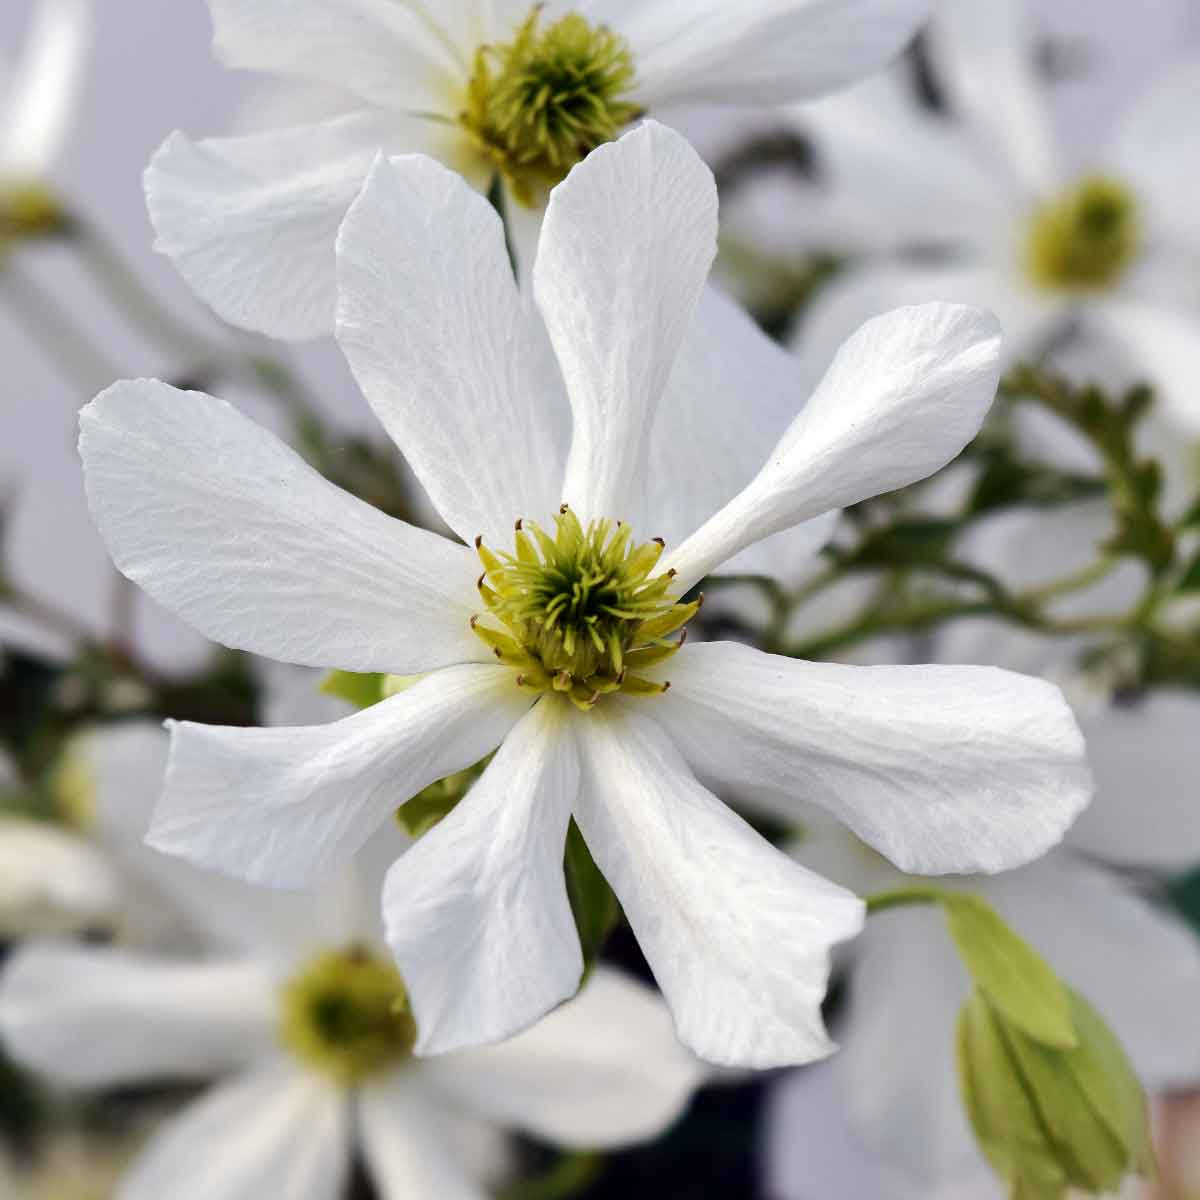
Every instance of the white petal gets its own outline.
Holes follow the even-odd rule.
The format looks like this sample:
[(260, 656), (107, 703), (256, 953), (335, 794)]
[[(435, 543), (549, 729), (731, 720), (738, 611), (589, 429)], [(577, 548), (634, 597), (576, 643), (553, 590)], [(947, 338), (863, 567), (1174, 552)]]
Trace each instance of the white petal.
[(1150, 1088), (1182, 1087), (1194, 1081), (1200, 1069), (1200, 1030), (1194, 1017), (1200, 1006), (1200, 942), (1183, 921), (1136, 892), (1116, 875), (1058, 853), (1019, 872), (988, 881), (987, 896), (1021, 935), (1029, 939), (1063, 977), (1092, 1002), (1125, 1047), (1140, 1078)]
[(638, 98), (652, 106), (681, 101), (764, 105), (788, 102), (820, 94), (864, 77), (894, 57), (911, 38), (928, 14), (928, 0), (762, 0), (751, 5), (723, 0), (601, 0), (588, 7), (595, 19), (609, 22), (627, 37), (633, 50), (639, 76)]
[(819, 1059), (833, 1050), (822, 1023), (821, 1008), (829, 976), (831, 946), (857, 934), (863, 921), (862, 905), (854, 896), (799, 867), (777, 851), (695, 780), (672, 743), (645, 710), (660, 701), (606, 702), (579, 724), (584, 780), (576, 818), (594, 858), (617, 895), (671, 1009), (681, 1041), (704, 1059), (720, 1064), (764, 1068)]
[(16, 73), (3, 98), (6, 110), (4, 134), (0, 138), (0, 175), (25, 179), (39, 179), (52, 169), (65, 144), (77, 114), (79, 94), (85, 78), (85, 59), (92, 41), (91, 4), (86, 0), (41, 0), (35, 7), (32, 24)]
[(434, 1054), (503, 1039), (526, 1028), (577, 990), (584, 964), (565, 886), (563, 859), (566, 834), (579, 779), (577, 753), (564, 703), (550, 697), (535, 706), (507, 736), (492, 763), (460, 804), (393, 866), (386, 883), (383, 902), (388, 938), (408, 988), (418, 1029), (417, 1053)]
[(388, 0), (208, 0), (214, 24), (214, 50), (227, 66), (308, 78), (349, 90), (370, 102), (398, 111), (440, 112), (464, 82), (460, 55), (423, 11), (424, 5)]
[[(802, 405), (805, 394), (802, 368), (795, 358), (772, 342), (737, 305), (711, 286), (704, 290), (674, 367), (655, 422), (650, 450), (648, 515), (642, 535), (664, 537), (669, 547), (678, 545), (751, 481)], [(824, 543), (836, 518), (824, 517), (813, 527), (766, 548), (752, 547), (726, 566), (729, 572), (795, 576), (799, 563)]]
[(820, 385), (783, 436), (756, 478), (679, 548), (667, 555), (662, 567), (676, 569), (680, 591), (686, 590), (747, 545), (828, 512), (924, 479), (954, 458), (975, 435), (995, 396), (999, 375), (1000, 330), (993, 317), (977, 309), (947, 303), (900, 309), (865, 323), (841, 348)]
[(110, 864), (83, 840), (47, 823), (0, 816), (0, 940), (40, 933), (72, 932), (112, 926), (121, 907), (121, 887)]
[(468, 543), (481, 533), (494, 546), (510, 548), (514, 521), (522, 516), (546, 523), (560, 502), (568, 413), (562, 384), (535, 314), (528, 310), (518, 291), (506, 250), (503, 224), (493, 207), (454, 173), (429, 158), (414, 156), (377, 162), (362, 193), (349, 212), (338, 239), (338, 339), (368, 401), (412, 466), (446, 523)]
[(117, 384), (82, 410), (80, 447), (90, 508), (118, 568), (157, 600), (213, 639), (232, 647), (302, 665), (409, 674), (488, 656), (469, 628), (477, 562), (467, 549), (389, 517), (323, 479), (290, 448), (225, 403), (199, 393), (183, 393), (156, 381)]
[(1060, 157), (1054, 141), (1046, 99), (1037, 69), (1037, 50), (1027, 0), (956, 0), (935, 5), (929, 28), (929, 47), (938, 81), (946, 89), (951, 108), (973, 125), (987, 147), (1004, 158), (1018, 185), (1034, 195), (1044, 197), (1056, 188), (1060, 174)]
[(179, 132), (171, 135), (156, 153), (145, 173), (147, 204), (157, 235), (156, 248), (169, 257), (195, 292), (227, 322), (286, 340), (312, 338), (333, 331), (336, 297), (335, 242), (339, 226), (379, 150), (425, 152), (457, 163), (459, 141), (449, 125), (428, 119), (368, 110), (337, 116), (319, 123), (243, 136), (193, 142)]
[(9, 1052), (26, 1065), (65, 1084), (80, 1087), (114, 1086), (154, 1080), (204, 1079), (251, 1061), (272, 1049), (276, 1018), (276, 995), (270, 979), (251, 962), (180, 963), (123, 950), (46, 942), (31, 944), (17, 952), (0, 978), (0, 1029)]
[(421, 1075), (414, 1071), (398, 1071), (366, 1085), (359, 1094), (358, 1113), (363, 1152), (373, 1181), (384, 1198), (404, 1200), (428, 1197), (438, 1200), (487, 1200), (490, 1192), (466, 1170), (451, 1139), (450, 1114), (439, 1107), (422, 1083)]
[(705, 1073), (700, 1064), (680, 1046), (673, 1032), (669, 1011), (655, 992), (615, 971), (599, 966), (577, 998), (567, 1003), (527, 1032), (500, 1045), (447, 1056), (425, 1064), (430, 1078), (458, 1107), (556, 1145), (578, 1148), (607, 1148), (655, 1138), (678, 1118)]
[(797, 799), (825, 807), (903, 870), (919, 874), (1005, 870), (1031, 860), (1056, 844), (1092, 795), (1082, 736), (1059, 689), (1048, 682), (996, 669), (952, 666), (851, 666), (799, 661), (725, 642), (689, 645), (666, 665), (672, 688), (657, 714), (691, 765), (711, 785), (770, 801), (777, 812), (798, 815)]
[(550, 196), (533, 277), (535, 294), (564, 376), (575, 421), (562, 498), (585, 518), (608, 517), (636, 522), (644, 510), (649, 437), (660, 401), (716, 252), (717, 196), (712, 174), (681, 136), (655, 122), (650, 122), (591, 153)]
[(1181, 871), (1200, 864), (1200, 813), (1192, 784), (1200, 764), (1197, 734), (1200, 729), (1200, 699), (1192, 691), (1157, 690), (1134, 702), (1109, 706), (1081, 719), (1097, 784), (1097, 798), (1069, 834), (1070, 844), (1092, 855), (1126, 866)]
[(347, 862), (396, 809), (427, 785), (476, 763), (492, 751), (529, 706), (530, 697), (515, 686), (513, 671), (499, 666), (467, 665), (436, 672), (402, 693), (341, 721), (316, 727), (244, 729), (173, 722), (171, 754), (164, 791), (147, 842), (156, 849), (251, 882), (285, 888), (307, 888)]
[(224, 1084), (183, 1110), (158, 1133), (121, 1185), (120, 1200), (306, 1200), (337, 1200), (343, 1193), (350, 1165), (349, 1105), (343, 1093), (321, 1077), (301, 1070), (290, 1062), (281, 1061)]

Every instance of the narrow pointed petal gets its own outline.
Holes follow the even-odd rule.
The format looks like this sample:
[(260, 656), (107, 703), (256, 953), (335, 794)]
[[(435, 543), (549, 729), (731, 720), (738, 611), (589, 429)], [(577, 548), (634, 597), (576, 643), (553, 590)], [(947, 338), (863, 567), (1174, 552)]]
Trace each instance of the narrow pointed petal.
[(180, 963), (127, 950), (35, 941), (19, 951), (6, 966), (0, 985), (0, 1030), (9, 1053), (31, 1069), (72, 1087), (116, 1087), (156, 1080), (200, 1079), (245, 1065), (273, 1048), (277, 1002), (272, 981), (255, 964), (242, 962)]
[(749, 104), (778, 104), (807, 98), (848, 84), (875, 71), (900, 52), (928, 15), (929, 0), (767, 0), (751, 4), (714, 0), (694, 0), (686, 5), (671, 0), (600, 0), (589, 6), (589, 14), (614, 26), (630, 40), (639, 69), (639, 98), (651, 106), (682, 102)]
[(954, 458), (977, 432), (995, 396), (999, 375), (1000, 330), (994, 318), (981, 310), (959, 305), (935, 303), (893, 311), (867, 322), (842, 346), (820, 385), (783, 436), (754, 480), (662, 563), (678, 572), (678, 586), (684, 591), (748, 545), (827, 512), (922, 480)]
[(434, 1054), (505, 1039), (532, 1024), (577, 990), (584, 965), (565, 885), (562, 857), (572, 804), (578, 790), (578, 759), (567, 706), (554, 699), (543, 699), (512, 729), (488, 769), (456, 808), (413, 846), (388, 874), (383, 903), (388, 939), (406, 982), (418, 1028), (417, 1053)]
[(337, 249), (339, 276), (338, 338), (364, 395), (413, 468), (446, 523), (468, 544), (481, 534), (492, 546), (509, 548), (516, 518), (547, 522), (559, 505), (569, 417), (563, 386), (538, 319), (521, 298), (507, 254), (503, 224), (493, 207), (458, 175), (427, 157), (380, 159), (342, 226)]
[(680, 1040), (700, 1057), (721, 1065), (763, 1068), (813, 1061), (833, 1051), (821, 1017), (833, 946), (856, 935), (864, 921), (862, 903), (851, 894), (801, 868), (768, 843), (696, 781), (669, 738), (644, 711), (666, 699), (606, 703), (590, 713), (579, 734), (584, 775), (576, 817), (593, 856), (616, 893), (671, 1010)]
[(535, 295), (562, 370), (574, 416), (574, 428), (562, 496), (584, 519), (611, 517), (637, 523), (644, 510), (650, 434), (661, 399), (715, 255), (717, 226), (717, 194), (711, 173), (681, 135), (651, 121), (592, 153), (551, 195), (533, 275)]
[(579, 995), (524, 1033), (502, 1044), (430, 1060), (425, 1067), (434, 1085), (458, 1107), (557, 1146), (581, 1148), (615, 1147), (655, 1138), (676, 1120), (706, 1073), (702, 1065), (677, 1042), (668, 1010), (657, 993), (610, 968), (599, 966)]
[(200, 393), (183, 393), (156, 381), (117, 383), (82, 410), (80, 447), (90, 508), (119, 570), (208, 637), (234, 648), (302, 665), (407, 674), (486, 657), (486, 651), (470, 631), (476, 562), (466, 548), (391, 518), (323, 479), (290, 448), (225, 403)]
[(321, 1077), (280, 1058), (219, 1086), (184, 1110), (161, 1129), (124, 1179), (119, 1196), (126, 1200), (250, 1200), (256, 1198), (319, 1200), (338, 1200), (346, 1186), (351, 1159), (350, 1107), (345, 1094)]
[(1092, 789), (1082, 735), (1059, 689), (1045, 681), (987, 667), (932, 666), (866, 667), (806, 662), (764, 653), (732, 642), (687, 645), (668, 665), (672, 688), (657, 714), (691, 765), (706, 782), (785, 817), (802, 820), (801, 802), (815, 803), (834, 813), (862, 838), (906, 872), (924, 874), (1001, 871), (1026, 863), (1055, 845), (1089, 801)]
[(529, 706), (530, 697), (515, 685), (513, 672), (498, 666), (466, 665), (437, 672), (396, 696), (343, 720), (311, 728), (232, 728), (174, 722), (166, 784), (147, 841), (155, 849), (254, 883), (287, 888), (308, 888), (348, 861), (402, 803), (431, 783), (473, 765), (493, 750)]

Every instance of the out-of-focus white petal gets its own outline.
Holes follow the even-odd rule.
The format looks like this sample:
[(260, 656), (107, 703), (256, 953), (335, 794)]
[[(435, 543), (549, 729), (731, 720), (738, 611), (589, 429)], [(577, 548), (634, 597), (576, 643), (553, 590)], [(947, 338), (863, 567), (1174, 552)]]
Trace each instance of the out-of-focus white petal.
[(383, 902), (389, 942), (404, 977), (418, 1027), (417, 1053), (434, 1054), (504, 1039), (527, 1027), (576, 991), (584, 967), (565, 884), (563, 861), (566, 832), (580, 779), (577, 752), (565, 703), (550, 696), (536, 705), (506, 737), (494, 760), (456, 808), (413, 846), (388, 874)]
[(938, 81), (946, 91), (951, 108), (974, 126), (979, 135), (1009, 169), (1017, 186), (1036, 197), (1051, 195), (1060, 180), (1061, 168), (1042, 84), (1038, 77), (1036, 51), (1028, 0), (938, 0), (929, 27), (929, 47)]
[(85, 60), (92, 38), (92, 3), (88, 0), (40, 0), (34, 9), (31, 27), (19, 66), (4, 95), (4, 132), (0, 136), (0, 175), (35, 180), (51, 171), (65, 144), (76, 115), (85, 72)]
[(276, 996), (271, 981), (255, 964), (239, 962), (176, 963), (123, 950), (44, 942), (18, 950), (0, 977), (0, 1032), (10, 1053), (25, 1065), (64, 1084), (82, 1087), (117, 1086), (158, 1079), (203, 1079), (243, 1065), (271, 1052), (275, 1030)]
[(335, 242), (339, 225), (363, 183), (377, 152), (424, 152), (458, 165), (462, 155), (451, 126), (425, 118), (369, 110), (340, 115), (318, 123), (237, 137), (192, 141), (181, 133), (173, 133), (158, 150), (144, 174), (147, 203), (157, 235), (156, 248), (168, 256), (199, 297), (230, 323), (278, 338), (306, 340), (333, 330), (336, 300)]
[(118, 568), (158, 601), (222, 644), (302, 665), (408, 674), (488, 656), (469, 628), (477, 564), (468, 549), (387, 516), (322, 478), (289, 447), (223, 402), (199, 393), (183, 393), (157, 381), (117, 383), (82, 411), (80, 445), (90, 508)]
[(513, 671), (499, 666), (467, 665), (436, 672), (394, 697), (330, 725), (295, 728), (232, 728), (172, 722), (172, 745), (164, 792), (147, 839), (153, 848), (255, 883), (288, 888), (307, 888), (349, 860), (388, 816), (426, 786), (476, 763), (495, 748), (530, 705), (530, 697), (515, 685)]
[(464, 85), (468, 61), (427, 14), (426, 5), (390, 0), (208, 0), (214, 26), (214, 50), (227, 66), (308, 78), (349, 90), (367, 101), (395, 111), (452, 112), (453, 96)]
[(764, 0), (751, 4), (714, 0), (593, 0), (583, 7), (594, 20), (608, 23), (628, 38), (638, 68), (638, 99), (651, 106), (684, 101), (764, 105), (794, 101), (829, 91), (868, 75), (894, 57), (911, 38), (929, 13), (929, 0)]
[(1194, 1082), (1200, 1072), (1200, 1029), (1194, 1016), (1200, 1008), (1200, 940), (1185, 924), (1108, 872), (1058, 853), (1021, 871), (988, 880), (986, 894), (1018, 932), (1029, 940), (1068, 982), (1088, 998), (1120, 1039), (1141, 1079), (1149, 1088), (1181, 1087)]
[(896, 310), (867, 323), (842, 346), (817, 390), (783, 436), (754, 480), (662, 563), (678, 572), (678, 585), (683, 591), (754, 542), (830, 511), (923, 479), (953, 459), (977, 432), (993, 400), (999, 377), (1000, 329), (991, 315), (974, 308), (945, 303)]
[(1115, 704), (1080, 718), (1097, 782), (1097, 798), (1071, 831), (1070, 844), (1092, 855), (1125, 866), (1179, 870), (1200, 866), (1200, 810), (1195, 793), (1195, 781), (1200, 773), (1200, 697), (1183, 690), (1153, 690), (1143, 698), (1127, 704)]
[(577, 724), (584, 773), (576, 818), (594, 858), (617, 895), (671, 1009), (681, 1041), (704, 1059), (723, 1065), (769, 1067), (815, 1060), (833, 1050), (820, 1015), (830, 970), (830, 947), (857, 934), (864, 914), (857, 898), (789, 861), (697, 782), (674, 746), (645, 709), (661, 701), (606, 702)]
[(584, 519), (607, 517), (638, 523), (644, 512), (650, 435), (659, 405), (716, 252), (717, 196), (712, 174), (681, 135), (650, 121), (590, 154), (550, 196), (533, 276), (535, 294), (563, 373), (575, 419), (562, 496)]
[(407, 458), (444, 520), (467, 543), (481, 534), (494, 546), (510, 548), (514, 521), (522, 516), (547, 523), (560, 502), (568, 415), (562, 383), (535, 314), (522, 302), (506, 251), (503, 223), (491, 205), (454, 173), (429, 158), (414, 156), (377, 162), (362, 193), (349, 212), (338, 238), (338, 340), (370, 405)]
[(153, 1139), (122, 1184), (120, 1200), (284, 1200), (337, 1200), (343, 1193), (351, 1160), (350, 1106), (343, 1092), (323, 1078), (282, 1059), (220, 1086), (175, 1117)]
[(380, 1080), (367, 1083), (358, 1094), (358, 1118), (363, 1152), (371, 1176), (383, 1197), (398, 1200), (423, 1197), (439, 1200), (486, 1200), (490, 1193), (467, 1169), (451, 1139), (450, 1114), (435, 1101), (419, 1072), (410, 1070), (391, 1073)]
[(52, 825), (11, 817), (0, 817), (0, 939), (36, 934), (79, 931), (112, 926), (121, 908), (121, 887), (111, 867), (99, 853), (80, 838)]
[(449, 1055), (425, 1064), (433, 1084), (459, 1107), (557, 1145), (581, 1148), (614, 1147), (658, 1137), (680, 1114), (704, 1075), (703, 1067), (676, 1040), (667, 1008), (653, 991), (608, 968), (598, 967), (580, 994), (524, 1034), (500, 1045)]
[(661, 668), (673, 687), (655, 712), (693, 768), (712, 786), (768, 803), (778, 812), (803, 819), (797, 800), (820, 805), (839, 816), (854, 832), (904, 870), (924, 874), (1005, 870), (1029, 861), (1055, 845), (1092, 796), (1082, 736), (1059, 688), (1045, 681), (991, 668), (947, 666), (855, 666), (807, 662), (766, 654), (738, 643), (691, 644)]

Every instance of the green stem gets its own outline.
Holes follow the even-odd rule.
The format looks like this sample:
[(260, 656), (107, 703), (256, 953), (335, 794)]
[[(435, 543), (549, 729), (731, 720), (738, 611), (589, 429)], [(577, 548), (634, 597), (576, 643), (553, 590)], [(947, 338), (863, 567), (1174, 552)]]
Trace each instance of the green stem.
[(943, 890), (930, 886), (915, 886), (908, 888), (895, 889), (875, 894), (866, 898), (865, 902), (868, 914), (873, 915), (896, 908), (914, 906), (938, 905), (943, 903)]
[(558, 1162), (545, 1173), (533, 1179), (521, 1181), (504, 1190), (500, 1200), (565, 1200), (580, 1193), (600, 1176), (605, 1166), (604, 1156), (594, 1153), (580, 1152), (563, 1156)]

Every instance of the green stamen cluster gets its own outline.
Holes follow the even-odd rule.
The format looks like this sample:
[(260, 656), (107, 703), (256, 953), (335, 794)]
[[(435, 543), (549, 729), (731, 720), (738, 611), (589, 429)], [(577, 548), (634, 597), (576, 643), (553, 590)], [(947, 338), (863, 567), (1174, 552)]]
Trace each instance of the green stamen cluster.
[(1081, 181), (1063, 196), (1042, 206), (1034, 215), (1026, 248), (1027, 268), (1035, 283), (1052, 291), (1101, 291), (1115, 285), (1138, 254), (1141, 234), (1135, 198), (1128, 188), (1114, 180), (1095, 175)]
[(532, 208), (544, 192), (563, 180), (571, 168), (595, 148), (617, 137), (622, 129), (642, 112), (628, 97), (636, 77), (632, 55), (624, 39), (603, 26), (595, 27), (573, 12), (541, 30), (541, 5), (536, 6), (510, 43), (479, 48), (460, 120), (479, 148), (492, 160), (520, 203)]
[(660, 538), (634, 547), (630, 527), (607, 520), (592, 521), (586, 528), (565, 504), (555, 519), (557, 528), (554, 538), (533, 522), (516, 522), (515, 553), (494, 554), (477, 538), (476, 547), (485, 570), (478, 586), (489, 614), (507, 627), (504, 633), (473, 619), (472, 628), (502, 662), (518, 669), (517, 684), (530, 690), (563, 692), (579, 709), (588, 710), (605, 694), (619, 691), (646, 695), (663, 693), (669, 685), (646, 680), (637, 673), (671, 657), (682, 643), (665, 640), (694, 617), (701, 603), (677, 604), (670, 595), (674, 571), (651, 575), (665, 547)]
[(283, 986), (280, 1037), (286, 1047), (311, 1066), (348, 1086), (408, 1058), (416, 1039), (416, 1027), (402, 979), (392, 965), (381, 961), (364, 948), (354, 947), (347, 950), (324, 953)]

